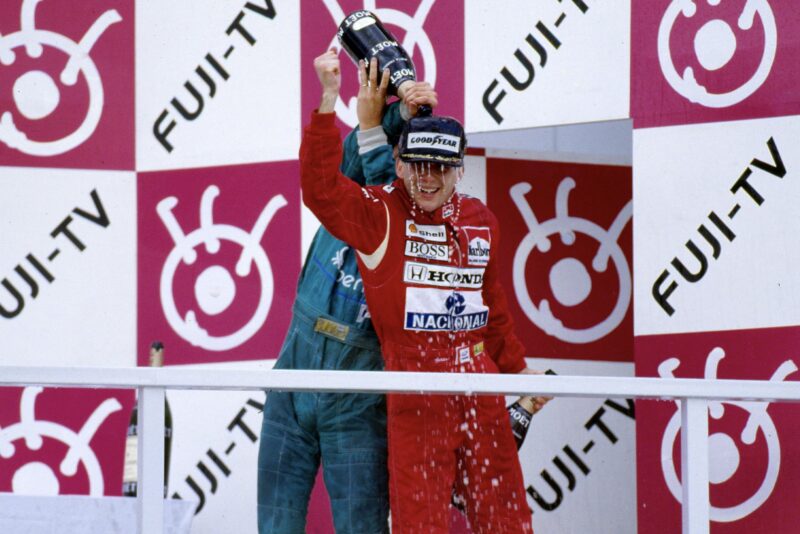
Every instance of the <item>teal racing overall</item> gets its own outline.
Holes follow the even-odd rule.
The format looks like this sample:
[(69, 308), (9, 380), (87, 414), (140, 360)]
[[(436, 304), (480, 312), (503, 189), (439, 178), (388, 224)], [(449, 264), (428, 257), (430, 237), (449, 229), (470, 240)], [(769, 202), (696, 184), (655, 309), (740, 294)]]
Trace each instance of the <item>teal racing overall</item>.
[[(258, 458), (258, 525), (260, 534), (304, 534), (309, 499), (321, 460), (326, 488), (330, 498), (335, 528), (338, 533), (387, 534), (389, 508), (387, 472), (386, 407), (384, 395), (273, 391), (268, 393), (264, 411)], [(299, 279), (292, 321), (274, 369), (348, 370), (383, 370), (383, 363), (378, 340), (370, 320), (356, 259), (356, 251), (321, 227), (314, 237)], [(396, 178), (391, 144), (381, 145), (361, 155), (354, 130), (347, 137), (343, 148), (342, 173), (362, 185), (380, 185)], [(383, 119), (383, 128), (389, 140), (396, 140), (404, 123), (397, 103), (388, 107)]]

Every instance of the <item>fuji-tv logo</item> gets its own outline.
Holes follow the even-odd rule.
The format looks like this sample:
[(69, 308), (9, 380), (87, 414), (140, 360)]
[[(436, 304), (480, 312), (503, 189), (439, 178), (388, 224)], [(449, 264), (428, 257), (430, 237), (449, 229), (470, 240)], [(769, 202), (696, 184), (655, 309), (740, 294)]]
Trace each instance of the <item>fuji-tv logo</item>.
[[(708, 402), (708, 413), (709, 423), (714, 425), (709, 431), (708, 441), (709, 453), (709, 474), (710, 490), (712, 497), (722, 492), (736, 497), (725, 500), (725, 504), (711, 504), (708, 511), (710, 520), (721, 523), (733, 523), (751, 515), (768, 502), (776, 487), (781, 471), (781, 441), (778, 427), (768, 411), (770, 402), (749, 400), (738, 401), (729, 400)], [(677, 466), (673, 452), (678, 442), (682, 416), (680, 401), (676, 401), (676, 409), (663, 431), (661, 439), (661, 470), (667, 487), (674, 498), (680, 503), (683, 494)], [(704, 369), (704, 378), (708, 381), (718, 380), (718, 370), (727, 353), (723, 347), (716, 346), (707, 354)], [(781, 383), (799, 370), (793, 359), (786, 359), (778, 365), (769, 379), (770, 383)], [(675, 356), (664, 359), (658, 366), (658, 373), (661, 378), (672, 379), (676, 377), (676, 371), (682, 360)], [(750, 494), (737, 487), (744, 480), (735, 476), (738, 471), (750, 471), (754, 477), (748, 484)], [(742, 426), (742, 414), (747, 418)], [(752, 458), (756, 454), (762, 458)]]
[[(71, 37), (49, 30), (38, 28), (36, 22), (38, 0), (23, 0), (21, 7), (21, 26), (19, 31), (0, 36), (0, 67), (11, 67), (18, 60), (23, 65), (28, 61), (35, 61), (38, 68), (29, 69), (14, 80), (9, 80), (7, 75), (3, 76), (4, 85), (13, 85), (14, 112), (0, 109), (0, 142), (25, 154), (40, 157), (56, 156), (71, 151), (89, 139), (95, 131), (102, 117), (105, 99), (102, 76), (90, 54), (112, 25), (123, 21), (118, 11), (110, 9), (102, 13), (85, 32), (84, 37), (76, 42)], [(78, 101), (72, 94), (74, 90), (85, 91), (88, 97), (81, 113), (78, 109), (65, 115), (63, 109)], [(45, 72), (54, 67), (47, 62), (52, 57), (51, 48), (67, 56), (59, 73)], [(35, 139), (30, 129), (42, 121), (50, 130), (49, 139)], [(80, 121), (68, 122), (65, 132), (60, 131), (67, 117), (72, 121), (72, 117), (81, 117)]]
[[(156, 209), (174, 245), (163, 265), (160, 283), (160, 297), (165, 317), (174, 331), (190, 344), (212, 351), (224, 351), (238, 347), (257, 334), (266, 321), (274, 295), (274, 280), (272, 266), (261, 242), (265, 232), (278, 211), (289, 204), (282, 194), (274, 195), (263, 208), (250, 233), (235, 225), (214, 222), (214, 201), (220, 194), (220, 188), (211, 184), (203, 193), (200, 205), (200, 227), (185, 234), (173, 210), (178, 204), (177, 197), (172, 196), (161, 199)], [(248, 287), (248, 291), (260, 291), (257, 309), (241, 324), (234, 332), (214, 332), (200, 324), (201, 317), (213, 317), (228, 311), (236, 313), (234, 302), (243, 292), (241, 288), (237, 289), (237, 278), (241, 284), (248, 278), (253, 268), (258, 272), (258, 282)], [(194, 295), (202, 315), (192, 309), (184, 313), (179, 312), (175, 294), (176, 278), (182, 264), (191, 265), (196, 262), (206, 264), (194, 284)], [(241, 248), (235, 265), (224, 267), (211, 258), (221, 253), (223, 244)], [(203, 247), (207, 254), (201, 257), (195, 249)]]
[[(767, 0), (748, 0), (742, 3), (741, 10), (735, 20), (725, 20), (714, 14), (719, 1), (697, 2), (685, 2), (681, 0), (673, 0), (667, 8), (659, 25), (658, 42), (658, 60), (665, 79), (676, 92), (691, 102), (710, 108), (723, 108), (732, 106), (745, 100), (760, 88), (770, 76), (778, 49), (778, 30), (775, 16)], [(678, 26), (691, 24), (696, 19), (699, 26), (692, 40), (694, 54), (681, 50), (673, 51), (673, 34)], [(736, 56), (756, 53), (760, 49), (761, 53), (756, 66)], [(747, 68), (752, 69), (748, 76), (729, 87), (723, 87), (726, 80), (738, 80)], [(678, 59), (689, 63), (684, 66)]]
[[(70, 421), (47, 419), (48, 408), (68, 400), (63, 395), (75, 395), (69, 391), (46, 390), (39, 386), (29, 386), (22, 390), (19, 406), (19, 420), (0, 428), (0, 461), (6, 464), (0, 476), (0, 488), (9, 488), (13, 494), (51, 496), (76, 492), (94, 497), (102, 497), (107, 491), (107, 479), (104, 468), (108, 462), (109, 447), (97, 444), (107, 439), (109, 419), (123, 408), (118, 399), (112, 396), (106, 397), (96, 405), (77, 430)], [(90, 395), (86, 402), (95, 402), (95, 395)], [(4, 407), (11, 410), (13, 403), (5, 403)]]
[[(529, 182), (520, 182), (510, 187), (509, 194), (528, 228), (528, 233), (518, 245), (514, 255), (512, 275), (514, 291), (521, 308), (531, 322), (546, 333), (568, 343), (577, 344), (590, 343), (601, 339), (616, 329), (624, 319), (631, 301), (632, 279), (627, 257), (619, 242), (621, 234), (632, 218), (632, 201), (628, 201), (617, 214), (607, 229), (588, 219), (571, 214), (569, 208), (569, 194), (576, 186), (576, 180), (566, 176), (559, 182), (555, 198), (555, 218), (543, 221), (539, 220), (525, 197), (533, 188)], [(610, 294), (614, 302), (605, 318), (588, 325), (577, 325), (563, 310), (580, 306), (579, 310), (588, 308), (590, 295), (595, 287), (592, 273), (600, 274), (606, 271), (610, 263), (616, 272), (618, 290)], [(554, 239), (559, 239), (568, 252), (565, 257), (532, 261), (554, 262), (548, 273), (551, 294), (562, 311), (558, 312), (547, 298), (534, 298), (525, 272), (531, 254), (552, 255)], [(585, 256), (577, 244), (579, 239), (597, 242), (592, 257)]]

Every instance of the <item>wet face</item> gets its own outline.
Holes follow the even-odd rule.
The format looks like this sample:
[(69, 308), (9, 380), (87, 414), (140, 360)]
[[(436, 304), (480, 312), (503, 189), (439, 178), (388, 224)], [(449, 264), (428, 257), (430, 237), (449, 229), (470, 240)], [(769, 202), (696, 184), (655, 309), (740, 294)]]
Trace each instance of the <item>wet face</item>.
[(454, 192), (456, 184), (460, 179), (463, 173), (463, 168), (448, 166), (436, 163), (420, 162), (404, 162), (397, 158), (397, 173), (404, 181), (406, 188), (417, 206), (424, 211), (433, 212), (450, 199)]

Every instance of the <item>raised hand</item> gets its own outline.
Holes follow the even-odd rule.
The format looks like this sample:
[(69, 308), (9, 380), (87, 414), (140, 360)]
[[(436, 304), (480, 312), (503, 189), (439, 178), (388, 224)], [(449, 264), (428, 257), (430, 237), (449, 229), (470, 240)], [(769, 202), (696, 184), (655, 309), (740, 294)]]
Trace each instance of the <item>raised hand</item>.
[(434, 109), (438, 104), (438, 94), (428, 82), (420, 81), (418, 82), (412, 82), (404, 85), (401, 97), (403, 102), (406, 106), (411, 116), (416, 116), (419, 106), (423, 105), (427, 105)]
[(357, 114), (359, 122), (359, 126), (362, 131), (380, 125), (384, 106), (385, 106), (388, 83), (390, 78), (389, 69), (384, 69), (379, 84), (378, 79), (378, 73), (377, 58), (372, 58), (370, 62), (369, 74), (367, 74), (366, 66), (363, 60), (359, 60), (359, 78), (360, 86), (357, 101)]
[[(534, 405), (534, 413), (535, 413), (542, 409), (552, 398), (551, 396), (535, 396), (532, 397)], [(535, 375), (546, 374), (542, 371), (531, 369), (526, 367), (519, 372), (521, 374), (537, 374)]]
[(339, 93), (341, 86), (341, 69), (337, 50), (332, 48), (314, 59), (314, 67), (318, 77), (322, 86), (322, 98), (319, 109), (319, 113), (328, 113), (333, 112)]

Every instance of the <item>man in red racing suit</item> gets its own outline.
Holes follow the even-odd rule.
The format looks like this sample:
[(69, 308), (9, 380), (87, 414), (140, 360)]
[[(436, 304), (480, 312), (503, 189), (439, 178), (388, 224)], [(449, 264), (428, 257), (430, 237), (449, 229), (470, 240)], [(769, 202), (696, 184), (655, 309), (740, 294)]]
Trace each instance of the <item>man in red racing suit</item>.
[[(497, 253), (499, 233), (497, 219), (479, 200), (454, 191), (455, 182), (461, 177), (465, 139), (461, 125), (452, 118), (420, 117), (409, 119), (400, 142), (400, 155), (396, 163), (398, 179), (390, 185), (361, 187), (338, 172), (342, 149), (334, 113), (314, 113), (304, 132), (300, 153), (303, 199), (330, 233), (359, 250), (358, 259), (368, 305), (388, 371), (503, 373), (535, 372), (526, 368), (523, 346), (515, 336), (503, 290), (498, 281)], [(389, 394), (388, 399), (388, 429), (391, 515), (394, 534), (448, 533), (451, 493), (454, 482), (466, 499), (466, 513), (474, 533), (532, 533), (532, 529), (518, 457), (502, 396)]]

